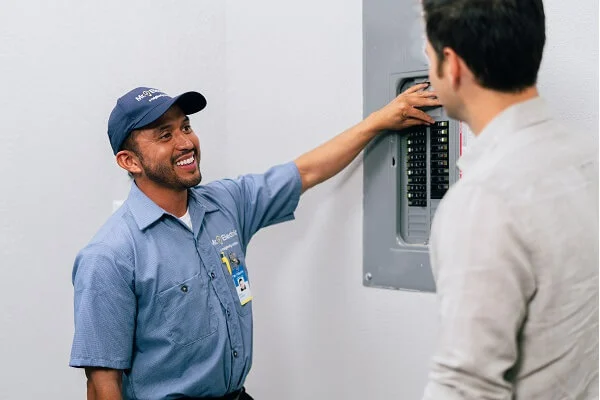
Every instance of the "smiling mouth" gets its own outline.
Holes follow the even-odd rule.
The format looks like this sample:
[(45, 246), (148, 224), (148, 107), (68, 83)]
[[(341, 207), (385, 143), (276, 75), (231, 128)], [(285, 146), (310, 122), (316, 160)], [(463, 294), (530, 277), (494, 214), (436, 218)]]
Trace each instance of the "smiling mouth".
[(188, 166), (194, 162), (195, 161), (195, 157), (196, 156), (192, 155), (191, 156), (183, 160), (176, 162), (176, 165), (179, 166)]

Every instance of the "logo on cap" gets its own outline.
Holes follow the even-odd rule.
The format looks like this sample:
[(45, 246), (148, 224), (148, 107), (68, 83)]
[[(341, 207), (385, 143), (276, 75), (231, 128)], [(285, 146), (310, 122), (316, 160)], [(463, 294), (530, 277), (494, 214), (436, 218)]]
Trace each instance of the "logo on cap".
[(158, 98), (167, 96), (168, 95), (161, 91), (160, 90), (151, 88), (152, 89), (147, 89), (145, 90), (140, 94), (135, 97), (135, 98), (138, 102), (148, 97), (150, 97), (149, 102), (151, 102), (156, 99)]

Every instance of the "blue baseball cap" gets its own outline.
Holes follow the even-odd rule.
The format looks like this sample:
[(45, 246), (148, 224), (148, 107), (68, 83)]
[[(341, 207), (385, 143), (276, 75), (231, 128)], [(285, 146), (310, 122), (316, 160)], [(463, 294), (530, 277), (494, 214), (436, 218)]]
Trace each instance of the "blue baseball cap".
[(145, 87), (139, 87), (130, 91), (118, 99), (116, 105), (110, 115), (108, 122), (108, 135), (115, 156), (119, 151), (123, 143), (133, 130), (141, 128), (150, 124), (160, 118), (172, 105), (177, 104), (187, 116), (204, 109), (207, 103), (205, 97), (201, 94), (197, 92), (187, 92), (175, 97), (170, 97), (165, 93), (157, 89)]

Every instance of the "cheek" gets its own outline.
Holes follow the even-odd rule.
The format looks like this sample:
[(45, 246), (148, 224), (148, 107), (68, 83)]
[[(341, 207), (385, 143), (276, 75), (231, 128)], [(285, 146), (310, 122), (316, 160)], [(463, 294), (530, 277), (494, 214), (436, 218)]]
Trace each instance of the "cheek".
[(430, 61), (429, 64), (428, 70), (429, 76), (429, 80), (432, 84), (435, 82), (439, 82), (439, 79), (437, 66), (434, 62)]
[(145, 165), (152, 166), (168, 162), (169, 164), (171, 161), (172, 154), (173, 153), (162, 147), (158, 147), (153, 149), (153, 151), (149, 152), (145, 158)]
[(191, 140), (199, 155), (200, 151), (200, 147), (199, 138), (195, 135), (194, 134)]
[(433, 90), (437, 91), (439, 84), (439, 78), (437, 75), (437, 71), (434, 66), (430, 65), (429, 68), (429, 76), (428, 78), (430, 83), (433, 88)]
[(433, 90), (442, 104), (445, 104), (445, 100), (447, 99), (446, 92), (444, 84), (444, 81), (438, 77), (435, 70), (430, 70), (430, 75), (429, 80), (431, 84)]

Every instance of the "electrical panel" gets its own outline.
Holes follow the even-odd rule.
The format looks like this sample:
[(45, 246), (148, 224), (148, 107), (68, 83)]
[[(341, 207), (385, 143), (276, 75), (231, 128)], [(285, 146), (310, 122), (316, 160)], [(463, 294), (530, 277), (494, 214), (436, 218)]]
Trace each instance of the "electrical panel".
[[(455, 164), (462, 151), (462, 131), (466, 126), (448, 117), (442, 107), (423, 109), (436, 120), (434, 125), (416, 127), (400, 131), (383, 133), (366, 148), (364, 153), (363, 242), (363, 282), (365, 286), (432, 292), (436, 290), (429, 262), (428, 243), (432, 221), (439, 203), (449, 188), (461, 176)], [(364, 108), (365, 117), (388, 103), (396, 96), (411, 86), (428, 80), (428, 62), (425, 53), (425, 35), (419, 0), (378, 0), (363, 2), (364, 60), (363, 64)]]

